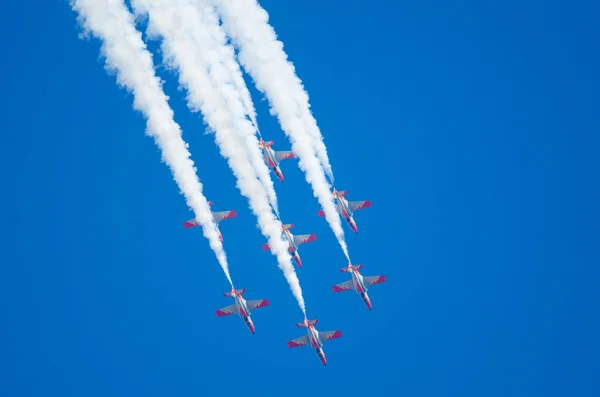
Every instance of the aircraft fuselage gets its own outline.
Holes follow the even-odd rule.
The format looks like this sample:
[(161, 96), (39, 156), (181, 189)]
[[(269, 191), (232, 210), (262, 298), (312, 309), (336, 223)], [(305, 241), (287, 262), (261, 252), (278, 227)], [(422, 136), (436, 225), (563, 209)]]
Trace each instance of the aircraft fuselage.
[(298, 248), (297, 244), (294, 241), (293, 237), (289, 231), (290, 230), (284, 230), (284, 234), (286, 238), (289, 243), (290, 249), (289, 249), (292, 254), (293, 257), (298, 266), (301, 267), (302, 265), (301, 259), (299, 255)]
[(309, 326), (307, 331), (309, 340), (311, 345), (315, 351), (317, 355), (323, 364), (323, 365), (327, 365), (326, 357), (322, 347), (324, 345), (320, 339), (318, 331), (313, 326)]
[(244, 298), (236, 294), (235, 301), (236, 307), (239, 315), (244, 321), (247, 326), (252, 333), (254, 333), (255, 329), (252, 321), (250, 317), (250, 312), (248, 309), (246, 302)]
[(352, 280), (355, 291), (359, 294), (361, 298), (369, 310), (371, 310), (372, 306), (369, 298), (367, 292), (367, 288), (364, 283), (363, 276), (356, 270), (352, 270)]
[(275, 153), (270, 147), (265, 147), (264, 146), (263, 151), (264, 149), (263, 156), (268, 166), (271, 170), (277, 177), (279, 180), (283, 182), (284, 178), (279, 166), (279, 163), (276, 158)]
[(337, 197), (337, 202), (338, 200), (337, 207), (338, 211), (340, 214), (355, 233), (358, 233), (358, 229), (353, 217), (352, 211), (350, 209), (347, 200), (342, 197)]

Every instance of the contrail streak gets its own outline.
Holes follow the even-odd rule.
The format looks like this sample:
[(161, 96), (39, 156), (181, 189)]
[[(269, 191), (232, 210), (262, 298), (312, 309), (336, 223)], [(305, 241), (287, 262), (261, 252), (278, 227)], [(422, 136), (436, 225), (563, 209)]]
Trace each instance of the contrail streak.
[(333, 181), (333, 175), (321, 134), (309, 109), (308, 96), (295, 72), (292, 64), (288, 61), (281, 42), (277, 40), (274, 30), (268, 23), (268, 15), (255, 0), (210, 0), (215, 3), (226, 32), (239, 49), (239, 60), (253, 79), (260, 91), (264, 92), (269, 100), (272, 112), (277, 115), (282, 128), (292, 143), (292, 151), (299, 157), (299, 165), (303, 171), (326, 215), (326, 219), (333, 231), (344, 253), (349, 261), (349, 256), (339, 215), (336, 210), (331, 188), (326, 179), (326, 172)]
[[(215, 141), (236, 177), (238, 190), (248, 199), (251, 210), (257, 216), (260, 230), (273, 248), (272, 252), (277, 258), (278, 263), (302, 311), (306, 313), (302, 291), (288, 251), (289, 245), (282, 239), (280, 224), (273, 214), (265, 187), (258, 179), (245, 141), (254, 130), (245, 116), (243, 106), (227, 84), (222, 84), (224, 71), (219, 62), (210, 37), (210, 31), (206, 30), (207, 17), (206, 10), (185, 0), (170, 0), (166, 2), (154, 0), (132, 0), (136, 13), (149, 15), (148, 33), (163, 38), (161, 47), (166, 64), (179, 72), (179, 82), (187, 91), (188, 106), (194, 111), (201, 112), (205, 121), (215, 135)], [(235, 111), (239, 105), (241, 111)]]
[(147, 134), (152, 136), (161, 150), (163, 159), (170, 168), (174, 178), (189, 207), (194, 211), (196, 217), (229, 282), (233, 285), (229, 271), (226, 255), (218, 235), (208, 202), (202, 192), (203, 187), (196, 174), (196, 170), (186, 144), (182, 138), (180, 127), (174, 120), (173, 112), (168, 103), (168, 99), (162, 90), (161, 83), (155, 73), (151, 52), (147, 50), (140, 33), (135, 27), (133, 17), (122, 0), (71, 0), (70, 4), (73, 10), (78, 13), (78, 21), (86, 32), (90, 32), (102, 42), (101, 52), (105, 59), (107, 70), (116, 72), (118, 84), (132, 92), (134, 97), (134, 108), (142, 112), (147, 120)]

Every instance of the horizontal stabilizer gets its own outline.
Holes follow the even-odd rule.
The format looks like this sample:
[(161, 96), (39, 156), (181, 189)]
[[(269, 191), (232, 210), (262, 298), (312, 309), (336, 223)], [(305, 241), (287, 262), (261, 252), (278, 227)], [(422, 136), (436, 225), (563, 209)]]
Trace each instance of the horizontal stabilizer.
[(320, 210), (319, 209), (318, 214), (320, 217), (325, 217), (325, 213), (324, 210)]
[(282, 225), (282, 227), (284, 230), (288, 230), (294, 227), (294, 224), (290, 223), (292, 224), (288, 224)]
[(347, 190), (337, 191), (335, 188), (333, 192), (334, 197), (341, 197), (345, 196), (348, 192)]
[(270, 251), (270, 247), (269, 244), (263, 244), (262, 246), (263, 250), (268, 251)]
[(354, 266), (350, 264), (349, 264), (347, 268), (341, 268), (340, 271), (343, 272), (351, 272), (354, 270), (358, 270), (362, 268), (362, 264), (357, 264), (359, 265)]
[(237, 296), (244, 294), (246, 290), (244, 289), (246, 288), (243, 288), (239, 290), (234, 290), (231, 292), (227, 292), (223, 294), (226, 297), (230, 297), (234, 295), (233, 293), (234, 291)]
[(318, 323), (318, 319), (314, 319), (316, 320), (310, 320), (306, 321), (305, 319), (305, 322), (297, 323), (296, 326), (302, 328), (302, 327), (307, 328), (306, 324), (310, 325), (314, 325)]

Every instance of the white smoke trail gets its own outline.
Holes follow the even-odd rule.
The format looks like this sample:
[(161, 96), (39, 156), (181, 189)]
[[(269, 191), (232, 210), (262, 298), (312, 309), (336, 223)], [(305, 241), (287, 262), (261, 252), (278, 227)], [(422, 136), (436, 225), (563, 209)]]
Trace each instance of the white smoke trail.
[(308, 94), (296, 73), (293, 64), (288, 61), (288, 57), (283, 48), (283, 43), (278, 40), (274, 29), (268, 22), (269, 15), (256, 0), (210, 0), (217, 6), (226, 31), (239, 48), (239, 57), (241, 62), (256, 83), (258, 89), (266, 95), (271, 105), (271, 111), (280, 117), (281, 108), (276, 96), (285, 95), (294, 103), (296, 111), (303, 123), (318, 157), (325, 171), (332, 182), (334, 178), (323, 137), (311, 112)]
[(272, 213), (265, 187), (257, 178), (256, 171), (252, 165), (245, 141), (248, 137), (247, 131), (253, 131), (249, 121), (245, 117), (245, 112), (235, 110), (240, 102), (222, 80), (224, 71), (219, 62), (213, 58), (218, 48), (213, 47), (205, 24), (207, 20), (203, 10), (185, 0), (131, 0), (136, 13), (149, 15), (149, 33), (163, 38), (161, 47), (166, 64), (179, 71), (179, 82), (187, 91), (188, 106), (194, 111), (200, 111), (206, 123), (215, 134), (215, 140), (237, 179), (237, 187), (248, 200), (252, 211), (257, 216), (260, 230), (266, 238), (302, 311), (306, 313), (302, 291), (288, 251), (289, 245), (282, 239), (280, 224)]
[(155, 73), (151, 55), (142, 39), (141, 34), (135, 27), (133, 17), (122, 0), (71, 0), (70, 4), (73, 10), (78, 13), (78, 20), (84, 29), (101, 40), (102, 44), (101, 51), (106, 60), (106, 69), (116, 72), (118, 83), (134, 94), (134, 108), (142, 112), (147, 120), (147, 134), (153, 137), (161, 150), (163, 159), (170, 168), (175, 180), (189, 207), (193, 210), (198, 221), (228, 280), (233, 285), (228, 268), (227, 258), (217, 232), (210, 208), (206, 199), (202, 192), (203, 188), (198, 178), (186, 144), (182, 138), (180, 128), (173, 118), (173, 113), (168, 103), (168, 99), (162, 90), (161, 83)]
[[(209, 70), (217, 85), (227, 100), (230, 112), (237, 121), (244, 119), (247, 114), (256, 130), (252, 129), (245, 123), (237, 129), (242, 135), (250, 156), (251, 161), (258, 174), (258, 178), (265, 186), (268, 196), (277, 216), (279, 216), (277, 201), (274, 185), (269, 173), (270, 172), (263, 158), (256, 134), (258, 127), (254, 106), (248, 89), (243, 78), (240, 67), (236, 59), (233, 47), (227, 44), (227, 38), (222, 28), (219, 24), (219, 19), (212, 6), (209, 6), (205, 0), (193, 0), (191, 4), (197, 6), (197, 16), (202, 20), (192, 25), (190, 32), (196, 40), (200, 41), (204, 38), (204, 44), (208, 55), (204, 57), (209, 63)], [(186, 0), (169, 0), (173, 3), (180, 3)], [(217, 57), (209, 56), (216, 53)]]
[(321, 135), (309, 109), (308, 96), (302, 86), (301, 82), (295, 73), (293, 65), (288, 61), (281, 42), (277, 40), (274, 30), (268, 23), (268, 15), (255, 0), (212, 0), (215, 4), (223, 22), (224, 29), (239, 49), (239, 60), (256, 83), (258, 89), (265, 93), (271, 105), (271, 111), (277, 115), (282, 128), (291, 141), (293, 152), (298, 156), (301, 169), (305, 172), (307, 181), (311, 184), (314, 194), (323, 208), (327, 221), (332, 229), (346, 257), (350, 261), (340, 218), (335, 206), (331, 188), (326, 179), (325, 172), (334, 180)]

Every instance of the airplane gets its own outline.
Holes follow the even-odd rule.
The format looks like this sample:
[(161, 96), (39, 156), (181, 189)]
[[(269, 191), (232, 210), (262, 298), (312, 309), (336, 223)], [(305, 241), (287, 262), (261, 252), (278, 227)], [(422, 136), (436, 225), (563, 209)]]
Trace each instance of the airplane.
[(371, 276), (363, 277), (358, 270), (363, 267), (361, 264), (354, 266), (349, 263), (347, 268), (341, 268), (340, 271), (351, 273), (352, 279), (334, 286), (332, 288), (334, 292), (340, 292), (354, 289), (359, 295), (370, 311), (373, 308), (367, 292), (368, 288), (372, 285), (381, 283), (386, 281), (386, 276)]
[(216, 315), (220, 317), (229, 315), (237, 312), (244, 321), (247, 326), (253, 335), (255, 332), (255, 328), (250, 316), (251, 312), (255, 309), (264, 307), (270, 305), (269, 301), (265, 299), (259, 300), (252, 300), (246, 301), (242, 296), (243, 292), (244, 294), (246, 289), (236, 290), (232, 288), (231, 292), (224, 293), (224, 297), (234, 297), (235, 303), (216, 311)]
[(307, 335), (291, 340), (287, 342), (288, 347), (291, 348), (302, 346), (309, 344), (313, 347), (324, 366), (328, 364), (322, 347), (324, 342), (333, 339), (341, 337), (342, 333), (338, 330), (334, 331), (320, 332), (313, 326), (318, 323), (318, 319), (312, 320), (307, 320), (306, 317), (302, 323), (297, 323), (296, 326), (307, 328)]
[[(223, 243), (223, 237), (218, 227), (219, 222), (223, 220), (233, 218), (237, 216), (237, 213), (234, 209), (229, 211), (215, 212), (211, 211), (212, 215), (213, 215), (213, 219), (216, 225), (216, 229), (220, 239)], [(191, 228), (201, 225), (195, 218), (190, 220), (183, 223), (185, 228)], [(210, 207), (212, 204), (212, 200), (208, 203)]]
[[(316, 234), (312, 234), (300, 235), (294, 236), (289, 230), (295, 225), (291, 224), (285, 225), (281, 224), (283, 234), (289, 243), (289, 250), (293, 257), (298, 267), (302, 267), (302, 262), (298, 250), (298, 245), (310, 242), (317, 240)], [(270, 250), (269, 244), (263, 244), (262, 248), (266, 251)]]
[[(338, 192), (334, 187), (333, 193), (333, 197), (337, 199), (336, 208), (339, 213), (346, 221), (351, 228), (355, 233), (358, 233), (358, 229), (353, 217), (354, 212), (359, 209), (370, 208), (372, 205), (369, 200), (349, 202), (344, 197), (348, 192), (345, 190)], [(325, 214), (323, 210), (319, 210), (317, 214), (324, 218)]]
[(270, 141), (266, 142), (261, 138), (259, 142), (260, 148), (263, 149), (263, 156), (267, 164), (270, 169), (277, 177), (281, 182), (284, 182), (284, 177), (280, 169), (279, 165), (280, 161), (296, 157), (292, 151), (274, 151), (271, 147), (274, 143), (274, 141)]

